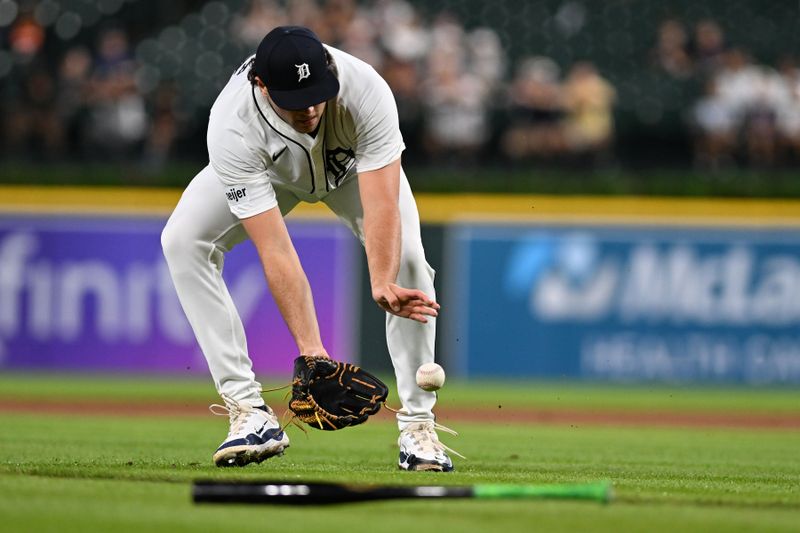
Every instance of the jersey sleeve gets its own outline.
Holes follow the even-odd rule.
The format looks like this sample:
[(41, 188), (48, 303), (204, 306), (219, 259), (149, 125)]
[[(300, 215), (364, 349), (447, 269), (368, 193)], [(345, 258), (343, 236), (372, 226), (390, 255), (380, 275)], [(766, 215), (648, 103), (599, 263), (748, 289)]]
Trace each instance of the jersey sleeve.
[(224, 186), (223, 190), (231, 212), (240, 219), (253, 216), (278, 206), (276, 195), (263, 163), (246, 145), (240, 135), (230, 132), (212, 130), (214, 123), (210, 121), (208, 137), (208, 149), (211, 166)]
[(364, 83), (366, 88), (362, 96), (363, 100), (356, 120), (356, 171), (360, 173), (381, 168), (398, 159), (405, 147), (399, 127), (399, 121), (396, 103), (393, 95), (388, 85), (375, 71), (370, 68), (368, 78)]

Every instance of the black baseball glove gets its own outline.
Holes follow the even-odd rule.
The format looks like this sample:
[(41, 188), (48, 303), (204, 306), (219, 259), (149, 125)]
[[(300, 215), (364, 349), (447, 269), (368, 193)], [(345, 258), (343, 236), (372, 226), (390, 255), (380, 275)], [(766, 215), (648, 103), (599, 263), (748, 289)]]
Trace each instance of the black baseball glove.
[(288, 407), (300, 420), (315, 428), (325, 430), (336, 430), (362, 423), (379, 411), (388, 394), (388, 387), (380, 380), (371, 374), (354, 365), (333, 360), (323, 356), (300, 356), (295, 359), (291, 399)]

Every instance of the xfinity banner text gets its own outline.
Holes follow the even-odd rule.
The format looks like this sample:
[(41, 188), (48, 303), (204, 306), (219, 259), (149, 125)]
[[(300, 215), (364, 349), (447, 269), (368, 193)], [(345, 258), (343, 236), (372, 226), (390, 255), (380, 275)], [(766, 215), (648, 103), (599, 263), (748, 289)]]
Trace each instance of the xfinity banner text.
[[(160, 233), (166, 220), (65, 217), (61, 218), (2, 216), (0, 220), (0, 369), (161, 372), (207, 372), (207, 366), (178, 302), (160, 247)], [(312, 287), (324, 342), (336, 354), (345, 359), (352, 353), (353, 320), (349, 320), (346, 306), (354, 299), (353, 247), (356, 241), (343, 227), (322, 223), (292, 223), (290, 231)], [(227, 254), (223, 275), (245, 324), (250, 352), (256, 373), (289, 374), (297, 349), (270, 295), (255, 249), (246, 241)]]

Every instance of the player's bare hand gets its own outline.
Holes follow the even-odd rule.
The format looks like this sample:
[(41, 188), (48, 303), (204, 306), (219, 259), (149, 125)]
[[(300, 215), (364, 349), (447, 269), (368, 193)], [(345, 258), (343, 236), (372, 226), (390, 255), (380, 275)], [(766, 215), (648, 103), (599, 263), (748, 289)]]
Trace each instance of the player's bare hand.
[(393, 283), (373, 287), (372, 295), (376, 303), (387, 312), (403, 318), (408, 318), (423, 323), (428, 323), (427, 317), (436, 317), (440, 308), (439, 304), (427, 296), (423, 291), (401, 287)]

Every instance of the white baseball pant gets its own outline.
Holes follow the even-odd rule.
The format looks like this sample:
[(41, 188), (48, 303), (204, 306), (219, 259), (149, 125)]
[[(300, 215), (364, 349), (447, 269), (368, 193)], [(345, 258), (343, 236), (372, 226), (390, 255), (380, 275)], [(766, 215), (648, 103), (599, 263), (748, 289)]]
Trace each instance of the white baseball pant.
[[(224, 254), (248, 237), (239, 220), (231, 213), (225, 200), (224, 187), (211, 167), (207, 165), (189, 184), (164, 229), (161, 238), (163, 250), (179, 299), (207, 362), (217, 390), (237, 400), (244, 400), (256, 405), (263, 403), (248, 352), (243, 324), (222, 277)], [(386, 313), (386, 328), (387, 344), (395, 372), (398, 394), (404, 409), (397, 416), (400, 430), (413, 422), (433, 419), (432, 409), (436, 401), (436, 393), (423, 391), (416, 385), (415, 374), (420, 365), (434, 361), (434, 348), (436, 319), (430, 316), (426, 325)], [(405, 174), (401, 171), (399, 202), (402, 232), (402, 249), (397, 283), (403, 287), (420, 289), (435, 300), (434, 271), (426, 261), (421, 239), (418, 210)], [(356, 236), (364, 244), (363, 213), (357, 179), (351, 179), (322, 200)], [(276, 188), (279, 207), (284, 217), (301, 201), (289, 190)]]

